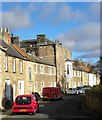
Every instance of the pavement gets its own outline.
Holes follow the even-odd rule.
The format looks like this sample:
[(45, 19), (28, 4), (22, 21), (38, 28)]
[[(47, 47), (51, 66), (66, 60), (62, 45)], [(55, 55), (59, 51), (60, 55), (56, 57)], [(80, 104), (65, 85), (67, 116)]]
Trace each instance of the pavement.
[(0, 112), (1, 114), (0, 115), (10, 115), (8, 114), (12, 113), (11, 109), (2, 109)]

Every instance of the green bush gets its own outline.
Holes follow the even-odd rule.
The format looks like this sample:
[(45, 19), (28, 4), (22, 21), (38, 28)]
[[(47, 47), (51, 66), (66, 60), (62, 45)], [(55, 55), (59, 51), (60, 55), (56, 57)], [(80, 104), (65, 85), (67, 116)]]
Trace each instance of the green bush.
[(92, 87), (87, 91), (90, 92), (102, 92), (102, 85), (96, 85)]

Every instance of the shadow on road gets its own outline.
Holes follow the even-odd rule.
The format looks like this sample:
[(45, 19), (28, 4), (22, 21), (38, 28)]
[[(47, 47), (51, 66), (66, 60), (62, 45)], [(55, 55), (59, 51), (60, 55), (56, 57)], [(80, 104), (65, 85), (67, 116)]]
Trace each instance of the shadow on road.
[(40, 101), (39, 106), (40, 106), (39, 111), (39, 112), (34, 115), (28, 114), (25, 113), (25, 114), (12, 115), (10, 111), (9, 115), (2, 119), (3, 120), (13, 120), (17, 119), (22, 120), (38, 120), (42, 119), (47, 120), (74, 120), (72, 119), (77, 120), (77, 119), (80, 120), (101, 120), (101, 118), (90, 114), (83, 109), (82, 104), (84, 99), (84, 95), (65, 95), (64, 94), (63, 99), (50, 101)]

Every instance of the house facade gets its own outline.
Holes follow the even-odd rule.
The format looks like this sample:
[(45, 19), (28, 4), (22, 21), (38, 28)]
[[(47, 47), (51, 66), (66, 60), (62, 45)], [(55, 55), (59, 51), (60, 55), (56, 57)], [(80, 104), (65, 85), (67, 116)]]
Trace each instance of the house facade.
[(80, 67), (73, 65), (73, 78), (72, 82), (73, 88), (75, 88), (79, 86), (83, 86), (83, 78), (82, 71), (83, 71)]
[(77, 66), (73, 65), (73, 78), (72, 83), (74, 88), (78, 87), (79, 86), (92, 86), (100, 84), (100, 75), (96, 72), (90, 71), (90, 69), (88, 67), (84, 66)]
[(2, 62), (0, 65), (0, 86), (1, 91), (0, 96), (0, 108), (3, 108), (3, 100), (6, 99), (11, 100), (9, 101), (14, 101), (15, 97), (20, 94), (30, 93), (34, 91), (36, 91), (40, 93), (41, 94), (43, 86), (55, 86), (56, 84), (56, 72), (55, 74), (56, 69), (54, 65), (50, 64), (45, 61), (40, 61), (39, 59), (33, 58), (28, 55), (23, 51), (22, 51), (20, 47), (15, 45), (10, 42), (9, 34), (7, 30), (1, 32), (2, 37), (0, 36), (2, 39), (0, 39), (0, 55), (1, 53), (0, 59)]

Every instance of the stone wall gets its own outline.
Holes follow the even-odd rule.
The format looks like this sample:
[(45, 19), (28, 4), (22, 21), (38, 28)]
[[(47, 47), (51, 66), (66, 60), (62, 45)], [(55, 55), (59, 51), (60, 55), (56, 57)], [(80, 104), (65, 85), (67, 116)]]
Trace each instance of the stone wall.
[[(38, 91), (41, 96), (42, 94), (42, 86), (44, 87), (51, 86), (55, 86), (56, 82), (56, 75), (55, 70), (56, 70), (54, 66), (44, 65), (44, 72), (42, 73), (40, 73), (40, 65), (42, 64), (37, 64), (37, 71), (35, 77), (35, 81), (36, 81), (38, 85), (37, 84), (38, 88), (35, 88), (35, 91)], [(49, 73), (49, 68), (50, 66), (52, 70), (51, 71), (53, 72)], [(43, 84), (44, 85), (42, 85), (42, 84)]]
[(70, 50), (69, 52), (69, 50), (65, 48), (60, 45), (56, 45), (56, 56), (57, 70), (57, 81), (58, 81), (62, 78), (60, 77), (64, 77), (65, 73), (65, 63), (66, 59), (70, 59), (71, 60), (72, 59), (71, 52)]
[(95, 91), (91, 92), (88, 92), (87, 90), (85, 97), (85, 100), (86, 106), (90, 111), (95, 113), (98, 114), (102, 115), (102, 91), (93, 92)]
[(51, 64), (55, 64), (55, 54), (54, 47), (55, 46), (51, 45), (46, 46), (48, 45), (44, 46), (40, 46), (39, 48), (39, 52), (38, 50), (39, 54), (39, 58), (40, 57), (47, 60), (48, 62), (49, 60)]

